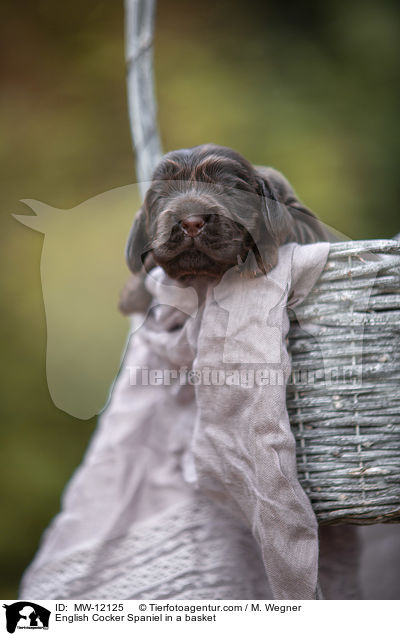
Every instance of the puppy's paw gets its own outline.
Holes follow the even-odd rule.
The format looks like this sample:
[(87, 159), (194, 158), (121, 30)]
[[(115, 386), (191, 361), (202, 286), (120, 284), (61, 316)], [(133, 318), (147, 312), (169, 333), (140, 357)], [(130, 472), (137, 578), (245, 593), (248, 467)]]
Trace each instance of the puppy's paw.
[(142, 313), (146, 312), (150, 304), (152, 297), (145, 287), (144, 282), (144, 277), (140, 274), (136, 275), (131, 275), (121, 292), (118, 307), (122, 314), (127, 315), (138, 312)]

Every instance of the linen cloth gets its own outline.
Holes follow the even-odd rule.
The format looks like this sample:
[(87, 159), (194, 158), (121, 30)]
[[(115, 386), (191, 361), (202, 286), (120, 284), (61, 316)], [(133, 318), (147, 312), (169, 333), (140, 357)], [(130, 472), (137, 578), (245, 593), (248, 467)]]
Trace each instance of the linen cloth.
[(318, 567), (318, 525), (310, 503), (297, 478), (295, 442), (290, 426), (286, 405), (286, 384), (290, 374), (290, 361), (285, 342), (289, 329), (288, 308), (294, 309), (310, 290), (320, 275), (329, 251), (327, 242), (304, 246), (289, 244), (280, 248), (277, 266), (266, 276), (245, 280), (234, 270), (229, 270), (217, 287), (209, 290), (202, 318), (193, 369), (199, 373), (206, 367), (216, 370), (228, 367), (230, 372), (252, 377), (253, 372), (263, 373), (264, 382), (251, 384), (239, 381), (218, 386), (202, 383), (196, 385), (197, 416), (193, 444), (199, 487), (231, 508), (235, 503), (246, 520), (261, 549), (264, 564), (274, 597), (284, 599), (313, 599), (316, 594)]
[[(285, 386), (291, 367), (285, 344), (289, 323), (286, 307), (294, 308), (312, 288), (326, 262), (330, 244), (322, 243), (305, 246), (291, 244), (280, 247), (278, 265), (265, 277), (242, 279), (236, 270), (229, 270), (217, 286), (210, 287), (205, 302), (199, 307), (194, 289), (181, 289), (158, 268), (149, 275), (147, 285), (157, 299), (142, 326), (130, 338), (119, 376), (85, 457), (65, 491), (61, 511), (46, 532), (37, 555), (23, 578), (20, 595), (27, 598), (269, 598), (269, 583), (275, 598), (315, 598), (318, 563), (317, 523), (310, 505), (297, 480), (294, 443), (285, 406)], [(143, 370), (154, 370), (161, 381), (151, 384)], [(251, 382), (251, 372), (258, 371), (263, 383)], [(217, 384), (207, 381), (206, 374), (216, 372)], [(166, 382), (172, 369), (177, 376)]]

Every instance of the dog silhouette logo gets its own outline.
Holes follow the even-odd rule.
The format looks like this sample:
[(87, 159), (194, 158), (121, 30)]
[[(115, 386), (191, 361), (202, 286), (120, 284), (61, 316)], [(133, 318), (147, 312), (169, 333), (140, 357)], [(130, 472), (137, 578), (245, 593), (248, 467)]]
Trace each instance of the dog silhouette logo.
[(133, 214), (140, 204), (138, 184), (131, 184), (99, 194), (69, 209), (60, 209), (32, 199), (27, 199), (23, 201), (36, 215), (13, 215), (17, 221), (43, 235), (43, 245), (40, 263), (40, 272), (46, 327), (46, 375), (49, 392), (56, 407), (77, 418), (85, 420), (93, 417), (103, 409), (108, 399), (109, 389), (119, 369), (121, 355), (128, 333), (128, 322), (117, 310), (119, 292), (124, 285), (129, 274), (124, 255), (125, 246)]
[(49, 621), (51, 612), (47, 609), (35, 603), (28, 601), (20, 601), (9, 605), (5, 604), (3, 606), (6, 611), (6, 625), (8, 633), (14, 633), (16, 628), (23, 629), (48, 629)]

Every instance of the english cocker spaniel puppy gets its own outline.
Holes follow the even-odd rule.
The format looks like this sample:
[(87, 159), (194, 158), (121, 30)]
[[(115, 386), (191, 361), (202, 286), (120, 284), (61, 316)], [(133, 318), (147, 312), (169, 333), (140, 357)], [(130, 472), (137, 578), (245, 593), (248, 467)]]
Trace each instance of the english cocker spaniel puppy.
[(133, 275), (122, 292), (119, 307), (126, 314), (147, 309), (150, 297), (143, 284), (145, 274), (156, 265), (161, 266), (170, 277), (186, 284), (220, 278), (227, 269), (236, 266), (249, 275), (264, 275), (276, 265), (279, 245), (293, 241), (303, 244), (329, 239), (325, 228), (312, 212), (299, 201), (290, 185), (283, 175), (272, 168), (254, 166), (237, 152), (229, 148), (210, 144), (166, 153), (156, 168), (142, 207), (137, 214), (128, 240), (127, 261)]

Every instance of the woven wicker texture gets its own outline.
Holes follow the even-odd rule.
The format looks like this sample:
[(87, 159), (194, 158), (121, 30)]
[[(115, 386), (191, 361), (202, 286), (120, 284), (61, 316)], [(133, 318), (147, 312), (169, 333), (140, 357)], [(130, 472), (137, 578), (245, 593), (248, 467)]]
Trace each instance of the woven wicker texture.
[(292, 377), (288, 386), (288, 409), (297, 444), (299, 478), (312, 503), (320, 523), (350, 522), (363, 524), (400, 521), (400, 244), (396, 241), (377, 240), (333, 244), (325, 270), (307, 300), (298, 308), (291, 324), (289, 348), (292, 356)]

